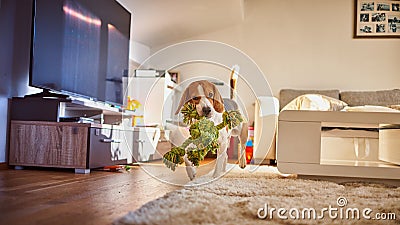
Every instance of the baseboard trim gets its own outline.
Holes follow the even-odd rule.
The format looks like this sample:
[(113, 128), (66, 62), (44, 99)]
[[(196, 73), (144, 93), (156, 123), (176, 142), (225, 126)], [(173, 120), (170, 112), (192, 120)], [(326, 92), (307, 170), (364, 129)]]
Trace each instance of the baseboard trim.
[(276, 160), (274, 159), (259, 159), (255, 158), (254, 160), (254, 164), (259, 165), (269, 165), (276, 166)]
[(377, 183), (384, 184), (397, 187), (400, 187), (400, 180), (398, 179), (389, 179), (369, 178), (348, 177), (327, 176), (309, 175), (299, 175), (296, 177), (300, 179), (315, 180), (321, 180), (333, 182), (341, 184), (346, 183), (366, 182), (367, 183)]
[(1, 163), (0, 164), (0, 170), (5, 170), (9, 169), (9, 167), (7, 163), (5, 162)]

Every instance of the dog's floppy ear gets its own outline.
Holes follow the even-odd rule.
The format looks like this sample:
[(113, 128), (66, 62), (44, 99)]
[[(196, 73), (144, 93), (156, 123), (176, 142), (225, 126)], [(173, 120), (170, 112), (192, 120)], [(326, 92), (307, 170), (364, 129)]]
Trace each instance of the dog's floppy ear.
[(175, 115), (179, 114), (180, 111), (183, 106), (186, 102), (190, 100), (189, 91), (189, 87), (187, 87), (183, 93), (180, 100), (178, 107), (175, 113)]
[(222, 97), (215, 85), (213, 85), (213, 90), (214, 94), (213, 101), (213, 105), (215, 110), (220, 113), (224, 112), (225, 108), (224, 107), (224, 102)]

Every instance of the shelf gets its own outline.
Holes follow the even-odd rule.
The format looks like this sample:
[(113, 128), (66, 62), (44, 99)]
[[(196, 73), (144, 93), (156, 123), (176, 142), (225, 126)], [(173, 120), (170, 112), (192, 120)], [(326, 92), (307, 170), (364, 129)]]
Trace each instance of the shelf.
[(80, 111), (101, 111), (105, 115), (122, 115), (123, 110), (120, 108), (114, 107), (100, 102), (90, 101), (79, 99), (71, 99), (71, 102), (64, 102), (66, 111), (67, 110)]
[(320, 165), (329, 165), (348, 166), (367, 167), (376, 167), (395, 168), (400, 168), (400, 166), (390, 163), (382, 161), (368, 161), (348, 160), (327, 160), (321, 159)]

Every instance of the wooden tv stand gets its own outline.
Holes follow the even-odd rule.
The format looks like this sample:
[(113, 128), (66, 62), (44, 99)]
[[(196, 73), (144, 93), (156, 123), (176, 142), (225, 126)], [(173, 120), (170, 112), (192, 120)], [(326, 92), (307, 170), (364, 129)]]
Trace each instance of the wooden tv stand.
[[(91, 168), (97, 168), (111, 165), (132, 163), (132, 155), (131, 150), (133, 131), (114, 124), (120, 124), (123, 118), (124, 113), (119, 109), (102, 105), (95, 102), (76, 100), (78, 99), (52, 99), (29, 97), (27, 98), (13, 98), (11, 101), (11, 113), (10, 132), (9, 165), (20, 166), (36, 166), (47, 167), (74, 168), (76, 173), (89, 173)], [(60, 122), (63, 117), (95, 117), (98, 123)]]
[(11, 121), (10, 138), (9, 165), (20, 166), (35, 166), (65, 168), (74, 168), (76, 173), (89, 173), (91, 168), (95, 168), (119, 164), (127, 164), (131, 154), (129, 154), (129, 147), (124, 139), (124, 132), (129, 132), (117, 126), (66, 122), (21, 121)]

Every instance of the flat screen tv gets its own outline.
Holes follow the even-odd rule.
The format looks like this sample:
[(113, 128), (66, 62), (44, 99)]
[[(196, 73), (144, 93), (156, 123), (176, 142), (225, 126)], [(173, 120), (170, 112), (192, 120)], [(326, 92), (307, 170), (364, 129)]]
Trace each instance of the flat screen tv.
[(128, 75), (129, 57), (129, 47), (131, 14), (115, 0), (34, 0), (30, 73), (30, 85), (39, 88), (69, 95), (83, 97), (120, 106), (123, 104), (123, 77)]

